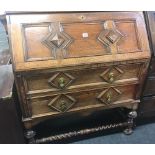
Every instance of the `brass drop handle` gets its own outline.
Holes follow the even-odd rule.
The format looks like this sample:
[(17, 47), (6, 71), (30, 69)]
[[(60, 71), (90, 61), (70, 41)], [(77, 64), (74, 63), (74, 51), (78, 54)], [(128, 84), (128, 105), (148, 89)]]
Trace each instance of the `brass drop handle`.
[(111, 93), (108, 93), (106, 97), (107, 98), (107, 102), (111, 102), (112, 97)]
[(111, 72), (109, 74), (109, 81), (112, 83), (114, 80), (114, 74), (115, 73)]
[(60, 87), (63, 88), (65, 85), (65, 79), (62, 77), (60, 77), (58, 81)]
[(60, 103), (60, 107), (61, 111), (65, 111), (67, 107), (66, 103), (63, 99)]

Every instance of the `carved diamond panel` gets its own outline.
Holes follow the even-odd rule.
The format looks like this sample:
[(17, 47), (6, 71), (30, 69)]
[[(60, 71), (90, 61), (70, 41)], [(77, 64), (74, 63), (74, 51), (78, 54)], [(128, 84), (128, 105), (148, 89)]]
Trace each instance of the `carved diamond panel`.
[(99, 99), (99, 101), (103, 102), (101, 103), (109, 104), (117, 100), (122, 93), (121, 92), (121, 91), (116, 88), (111, 87), (107, 89), (102, 92), (98, 95), (97, 99)]
[(60, 89), (62, 89), (66, 87), (73, 82), (75, 78), (69, 74), (67, 73), (59, 72), (61, 73), (57, 73), (51, 77), (48, 81), (50, 85)]
[(109, 83), (113, 83), (114, 81), (118, 80), (120, 76), (124, 73), (123, 70), (118, 67), (113, 67), (106, 69), (100, 76), (102, 79)]
[(60, 51), (62, 52), (65, 58), (65, 56), (63, 52), (63, 50), (66, 50), (68, 46), (72, 43), (73, 39), (66, 33), (64, 32), (61, 24), (59, 23), (53, 23), (52, 25), (51, 23), (50, 29), (50, 33), (44, 38), (43, 39), (42, 43), (53, 52), (54, 57), (57, 58), (57, 52)]
[(76, 100), (72, 97), (71, 96), (62, 94), (62, 95), (57, 96), (53, 99), (52, 99), (48, 105), (49, 107), (58, 111), (59, 112), (65, 112), (71, 108), (76, 102)]
[(119, 32), (115, 30), (116, 31), (112, 30), (108, 30), (110, 31), (104, 30), (106, 31), (101, 32), (98, 38), (98, 40), (104, 44), (106, 46), (110, 46), (110, 45), (115, 43), (119, 41), (123, 36), (122, 36), (120, 32), (119, 34)]
[(54, 37), (52, 34), (49, 38), (50, 43), (51, 43), (56, 47), (60, 47), (62, 45), (65, 40), (63, 37), (64, 36), (60, 36), (62, 35), (56, 33), (55, 35), (54, 33)]
[[(107, 47), (111, 48), (112, 45), (116, 45), (120, 40), (123, 36), (119, 30), (118, 31), (115, 25), (114, 21), (106, 21), (104, 24), (104, 30), (99, 34), (98, 39), (101, 43)], [(118, 47), (113, 47), (116, 48)]]

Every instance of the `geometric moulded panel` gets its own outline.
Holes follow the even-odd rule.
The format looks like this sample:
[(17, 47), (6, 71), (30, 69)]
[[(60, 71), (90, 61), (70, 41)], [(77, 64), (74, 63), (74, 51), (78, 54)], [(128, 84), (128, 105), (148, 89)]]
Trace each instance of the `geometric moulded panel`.
[(64, 89), (65, 88), (74, 81), (75, 78), (69, 74), (67, 73), (60, 72), (55, 74), (48, 80), (48, 82), (49, 84), (54, 87), (60, 89)]
[(57, 96), (49, 102), (48, 106), (53, 109), (57, 110), (59, 112), (65, 112), (71, 108), (76, 102), (76, 100), (72, 97), (68, 95), (66, 95), (62, 94)]
[(105, 46), (110, 49), (110, 52), (112, 52), (116, 53), (117, 51), (117, 44), (121, 39), (123, 37), (123, 33), (122, 35), (121, 32), (117, 29), (115, 24), (114, 21), (108, 20), (110, 21), (105, 21), (103, 25), (103, 29), (104, 28), (99, 35), (97, 39)]
[(121, 92), (121, 91), (116, 88), (112, 87), (111, 87), (107, 89), (106, 89), (100, 93), (97, 97), (97, 99), (101, 102), (106, 104), (107, 105), (111, 103), (116, 101), (122, 93)]
[(100, 76), (102, 79), (109, 83), (113, 83), (114, 81), (118, 80), (120, 76), (124, 73), (123, 70), (118, 67), (116, 67), (112, 66), (112, 67), (107, 68)]
[(52, 23), (50, 26), (50, 32), (47, 36), (43, 38), (42, 43), (48, 48), (52, 51), (53, 55), (56, 58), (54, 59), (59, 58), (63, 58), (67, 57), (67, 50), (66, 52), (67, 47), (71, 44), (73, 40), (68, 34), (63, 31), (63, 28), (61, 24), (59, 23)]

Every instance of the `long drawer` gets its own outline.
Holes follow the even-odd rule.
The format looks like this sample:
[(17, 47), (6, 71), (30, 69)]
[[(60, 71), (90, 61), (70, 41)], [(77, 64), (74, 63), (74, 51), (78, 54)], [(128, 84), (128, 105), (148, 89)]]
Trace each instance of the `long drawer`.
[(115, 66), (91, 68), (66, 70), (61, 71), (61, 70), (54, 72), (44, 72), (36, 74), (28, 74), (25, 76), (28, 90), (30, 94), (45, 91), (62, 91), (66, 90), (79, 89), (93, 87), (93, 88), (102, 85), (112, 85), (120, 83), (125, 83), (133, 81), (138, 81), (139, 79), (139, 73), (141, 65), (142, 64), (129, 64), (125, 65), (117, 65)]
[(125, 85), (127, 86), (108, 87), (97, 89), (88, 90), (83, 91), (79, 91), (72, 93), (63, 93), (52, 95), (48, 94), (48, 96), (45, 92), (44, 96), (39, 96), (31, 97), (31, 99), (28, 99), (30, 106), (31, 104), (32, 110), (32, 116), (48, 113), (53, 114), (67, 112), (80, 110), (98, 107), (104, 107), (106, 108), (111, 107), (115, 107), (120, 106), (120, 104), (127, 106), (126, 102), (133, 102), (135, 99), (136, 101), (135, 94), (137, 86), (138, 85)]

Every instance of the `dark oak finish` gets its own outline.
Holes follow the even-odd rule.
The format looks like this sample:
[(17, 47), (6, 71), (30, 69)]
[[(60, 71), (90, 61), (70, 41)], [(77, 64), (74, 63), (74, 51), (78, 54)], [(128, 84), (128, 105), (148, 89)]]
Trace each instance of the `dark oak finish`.
[(39, 123), (55, 116), (62, 116), (66, 114), (74, 114), (79, 112), (92, 110), (97, 111), (100, 109), (109, 109), (118, 107), (122, 107), (132, 110), (129, 114), (128, 127), (125, 133), (130, 134), (132, 130), (133, 119), (137, 116), (135, 111), (138, 107), (141, 91), (148, 66), (150, 58), (150, 54), (143, 14), (142, 12), (73, 12), (67, 13), (63, 12), (55, 13), (44, 13), (10, 14), (7, 16), (8, 22), (9, 36), (11, 45), (13, 66), (15, 74), (15, 79), (19, 95), (24, 123), (26, 128), (28, 129), (27, 136), (33, 142), (35, 133), (30, 129)]

